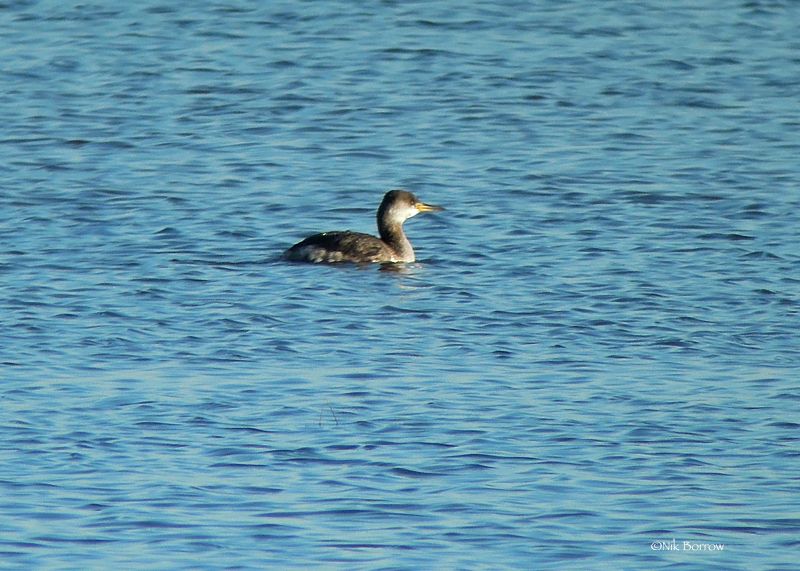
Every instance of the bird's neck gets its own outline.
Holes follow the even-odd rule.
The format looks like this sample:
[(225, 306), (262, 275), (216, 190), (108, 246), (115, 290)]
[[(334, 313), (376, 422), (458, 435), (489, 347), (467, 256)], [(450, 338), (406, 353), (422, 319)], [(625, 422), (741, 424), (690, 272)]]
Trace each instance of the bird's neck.
[(414, 252), (410, 242), (404, 233), (402, 223), (383, 223), (379, 222), (379, 233), (381, 238), (397, 255), (398, 261), (409, 262), (413, 262), (415, 258)]

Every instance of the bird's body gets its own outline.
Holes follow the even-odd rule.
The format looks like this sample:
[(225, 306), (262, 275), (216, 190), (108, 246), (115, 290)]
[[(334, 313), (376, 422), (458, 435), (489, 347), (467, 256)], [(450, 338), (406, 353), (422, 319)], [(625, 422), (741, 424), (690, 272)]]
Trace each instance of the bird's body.
[(413, 261), (413, 251), (411, 259), (404, 259), (380, 239), (368, 234), (349, 231), (336, 231), (315, 234), (298, 243), (285, 252), (284, 256), (287, 260), (320, 263), (352, 262), (359, 263)]
[(420, 212), (442, 211), (442, 207), (424, 204), (411, 193), (403, 190), (392, 190), (385, 195), (377, 213), (377, 220), (380, 237), (357, 232), (345, 231), (326, 232), (313, 235), (296, 244), (284, 252), (283, 258), (288, 260), (318, 263), (335, 263), (340, 262), (371, 263), (412, 262), (416, 260), (414, 251), (403, 230), (403, 222)]

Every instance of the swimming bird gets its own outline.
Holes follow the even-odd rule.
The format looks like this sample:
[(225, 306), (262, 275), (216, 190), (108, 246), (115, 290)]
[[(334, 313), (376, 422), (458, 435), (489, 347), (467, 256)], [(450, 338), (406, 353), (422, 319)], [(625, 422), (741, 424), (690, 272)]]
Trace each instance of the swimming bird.
[(284, 252), (283, 258), (287, 260), (317, 263), (334, 263), (338, 262), (371, 263), (415, 262), (414, 250), (403, 230), (403, 222), (421, 212), (433, 212), (445, 210), (442, 207), (423, 203), (412, 193), (404, 190), (391, 190), (385, 194), (377, 212), (378, 237), (363, 233), (347, 231), (325, 232), (313, 235), (294, 245)]

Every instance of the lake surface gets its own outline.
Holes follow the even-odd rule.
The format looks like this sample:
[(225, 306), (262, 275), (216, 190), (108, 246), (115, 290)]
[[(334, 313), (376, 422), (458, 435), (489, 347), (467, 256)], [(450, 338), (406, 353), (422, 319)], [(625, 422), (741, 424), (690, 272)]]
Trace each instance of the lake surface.
[[(726, 569), (795, 570), (800, 539), (800, 344), (797, 334), (800, 310), (800, 4), (792, 2), (623, 2), (209, 2), (67, 3), (43, 0), (0, 3), (0, 567), (25, 569)], [(340, 229), (374, 232), (374, 209), (389, 188), (407, 188), (447, 211), (415, 218), (406, 224), (418, 262), (395, 268), (289, 264), (278, 259), (282, 250), (312, 232)]]

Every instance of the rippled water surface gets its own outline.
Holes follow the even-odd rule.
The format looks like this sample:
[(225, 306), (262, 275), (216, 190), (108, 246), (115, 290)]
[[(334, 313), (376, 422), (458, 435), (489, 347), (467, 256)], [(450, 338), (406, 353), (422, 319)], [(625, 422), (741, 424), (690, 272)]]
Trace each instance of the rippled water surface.
[[(310, 569), (795, 569), (799, 544), (800, 264), (800, 52), (798, 3), (776, 1), (660, 2), (197, 2), (80, 3), (31, 0), (0, 3), (0, 368), (0, 563), (19, 569)], [(374, 232), (374, 211), (384, 191), (401, 186), (448, 210), (407, 222), (419, 261), (396, 268), (288, 264), (279, 252), (311, 232), (340, 229)]]

